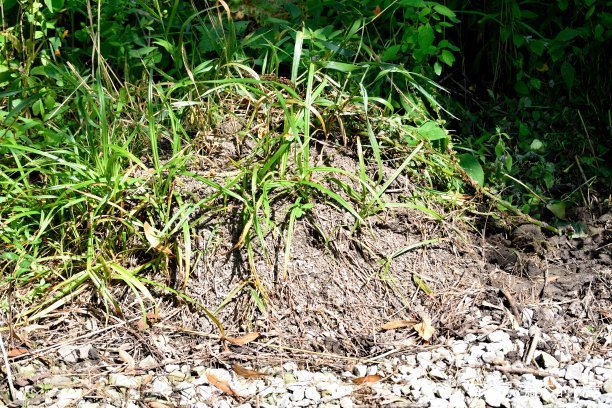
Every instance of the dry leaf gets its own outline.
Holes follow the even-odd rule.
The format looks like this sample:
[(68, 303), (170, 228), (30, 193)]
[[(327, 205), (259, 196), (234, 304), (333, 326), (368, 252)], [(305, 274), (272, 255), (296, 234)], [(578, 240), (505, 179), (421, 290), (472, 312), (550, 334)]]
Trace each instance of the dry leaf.
[(154, 312), (147, 312), (146, 315), (147, 320), (153, 323), (154, 323), (159, 320), (159, 315), (156, 309)]
[(383, 330), (390, 330), (407, 327), (413, 326), (417, 322), (413, 320), (394, 320), (384, 324), (381, 328)]
[(232, 344), (240, 346), (248, 343), (256, 339), (261, 335), (257, 332), (253, 332), (239, 337), (223, 337), (222, 339), (227, 341)]
[(117, 352), (119, 356), (119, 357), (123, 362), (127, 363), (128, 367), (134, 367), (135, 363), (133, 357), (128, 353), (124, 350), (118, 347)]
[(150, 408), (170, 408), (170, 406), (163, 403), (159, 401), (151, 401), (147, 403)]
[(214, 386), (226, 394), (235, 395), (235, 393), (231, 388), (228, 383), (224, 381), (219, 379), (211, 373), (206, 373), (206, 376), (210, 384)]
[(142, 332), (146, 331), (149, 327), (150, 326), (146, 323), (144, 319), (140, 319), (136, 324), (137, 329)]
[(367, 376), (355, 378), (351, 381), (356, 384), (373, 383), (379, 382), (382, 378), (382, 376), (378, 375), (367, 375)]
[(423, 317), (422, 322), (414, 325), (414, 328), (422, 339), (427, 342), (429, 341), (435, 332), (435, 328), (432, 325), (430, 317)]
[(245, 368), (236, 363), (237, 364), (233, 364), (232, 368), (236, 374), (245, 378), (259, 378), (264, 377), (267, 375), (265, 373), (248, 369)]
[(17, 348), (15, 349), (10, 350), (7, 352), (7, 356), (10, 358), (17, 357), (29, 353), (28, 349), (22, 348)]
[(167, 255), (171, 255), (173, 253), (169, 247), (162, 245), (158, 237), (159, 232), (146, 221), (143, 226), (145, 236), (150, 246), (158, 251), (163, 253)]
[(153, 379), (153, 375), (150, 373), (146, 375), (145, 375), (142, 381), (141, 386), (145, 386)]

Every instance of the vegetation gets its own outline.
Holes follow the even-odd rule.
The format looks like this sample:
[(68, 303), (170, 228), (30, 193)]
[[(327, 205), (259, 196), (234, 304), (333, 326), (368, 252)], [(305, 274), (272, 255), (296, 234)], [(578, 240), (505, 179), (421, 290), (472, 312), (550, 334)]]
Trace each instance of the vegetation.
[[(430, 208), (460, 208), (466, 194), (480, 193), (492, 198), (499, 216), (509, 211), (551, 223), (566, 219), (566, 208), (603, 202), (611, 174), (607, 163), (611, 125), (609, 52), (612, 18), (609, 1), (582, 0), (547, 2), (508, 0), (477, 2), (404, 0), (394, 1), (214, 2), (153, 0), (91, 2), (87, 0), (2, 0), (2, 30), (0, 37), (0, 263), (3, 310), (19, 304), (22, 318), (42, 316), (90, 288), (109, 312), (121, 313), (122, 305), (113, 288), (128, 287), (145, 311), (155, 288), (195, 304), (186, 290), (195, 260), (194, 230), (210, 216), (237, 221), (237, 234), (230, 246), (245, 252), (252, 266), (256, 251), (268, 256), (264, 237), (273, 232), (284, 236), (284, 267), (278, 279), (285, 277), (295, 221), (310, 216), (314, 203), (325, 203), (351, 214), (350, 231), (367, 228), (367, 219), (387, 208), (401, 206), (418, 209), (440, 221), (446, 216)], [(385, 193), (400, 175), (408, 175), (416, 185), (413, 195), (392, 202)], [(325, 149), (343, 151), (359, 164), (355, 174), (325, 161)], [(261, 309), (266, 308), (266, 293), (253, 266), (251, 279), (237, 290), (248, 290)], [(274, 206), (285, 209), (281, 219), (272, 215)]]

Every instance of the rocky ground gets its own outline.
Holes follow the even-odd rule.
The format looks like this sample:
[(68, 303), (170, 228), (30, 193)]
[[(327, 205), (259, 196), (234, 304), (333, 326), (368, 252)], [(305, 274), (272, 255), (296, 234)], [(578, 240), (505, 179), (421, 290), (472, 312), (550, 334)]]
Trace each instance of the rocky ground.
[[(186, 356), (185, 361), (158, 361), (152, 354), (136, 362), (125, 352), (112, 359), (111, 354), (88, 347), (63, 346), (58, 349), (58, 365), (49, 369), (40, 364), (40, 360), (20, 365), (14, 370), (15, 402), (6, 406), (90, 407), (171, 407), (175, 406), (206, 407), (350, 407), (369, 406), (426, 407), (612, 407), (612, 352), (595, 357), (582, 353), (586, 346), (578, 338), (556, 333), (539, 333), (521, 328), (515, 331), (495, 330), (489, 319), (483, 319), (477, 334), (469, 333), (462, 339), (449, 339), (436, 346), (423, 347), (416, 353), (391, 355), (360, 362), (349, 358), (343, 360), (344, 369), (322, 365), (311, 367), (291, 361), (275, 366), (246, 368), (237, 364), (223, 368), (211, 368), (211, 361), (192, 360)], [(534, 365), (520, 361), (533, 345)], [(552, 353), (541, 351), (545, 345)]]

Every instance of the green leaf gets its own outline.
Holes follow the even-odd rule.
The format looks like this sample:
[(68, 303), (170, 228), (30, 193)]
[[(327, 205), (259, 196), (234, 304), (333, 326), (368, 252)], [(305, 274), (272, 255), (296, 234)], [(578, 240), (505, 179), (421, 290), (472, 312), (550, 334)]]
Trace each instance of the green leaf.
[(51, 13), (58, 11), (63, 8), (64, 4), (64, 0), (44, 0), (44, 2), (47, 7)]
[(419, 136), (424, 139), (431, 141), (443, 139), (448, 139), (448, 136), (445, 130), (439, 126), (433, 121), (428, 121), (419, 127), (417, 131)]
[(465, 171), (470, 178), (480, 185), (484, 185), (484, 172), (478, 160), (472, 155), (468, 153), (459, 155), (459, 161), (460, 165)]
[(440, 63), (439, 62), (435, 62), (434, 65), (434, 71), (437, 76), (441, 75), (442, 71), (442, 67)]
[(455, 57), (451, 51), (444, 49), (441, 53), (439, 59), (443, 62), (448, 66), (452, 66), (455, 61)]
[(581, 34), (578, 30), (567, 28), (563, 30), (556, 36), (555, 41), (566, 42), (570, 41)]
[(401, 45), (393, 45), (385, 50), (383, 53), (382, 58), (385, 61), (393, 61), (397, 59), (399, 52), (401, 49)]
[(566, 203), (560, 200), (551, 200), (546, 206), (546, 208), (554, 214), (557, 218), (561, 219), (565, 219), (566, 209)]
[(420, 48), (424, 49), (428, 49), (433, 44), (434, 38), (434, 32), (432, 26), (427, 24), (420, 27), (418, 31), (417, 40)]
[(421, 291), (430, 296), (433, 292), (425, 282), (424, 280), (420, 278), (417, 274), (413, 273), (412, 277), (413, 281)]
[(541, 56), (543, 53), (546, 45), (544, 41), (542, 40), (533, 40), (528, 42), (528, 47), (530, 51), (539, 56)]
[(575, 74), (575, 70), (573, 66), (569, 63), (566, 61), (562, 63), (561, 70), (561, 75), (567, 87), (571, 89), (572, 88), (574, 84)]
[(454, 22), (458, 22), (456, 15), (452, 10), (445, 6), (441, 4), (437, 4), (432, 8), (438, 13), (449, 18), (450, 20)]
[(530, 149), (536, 151), (536, 150), (540, 150), (543, 146), (543, 143), (537, 138), (533, 140), (530, 146)]
[(567, 10), (568, 6), (568, 0), (558, 0), (557, 2), (560, 10), (563, 11)]

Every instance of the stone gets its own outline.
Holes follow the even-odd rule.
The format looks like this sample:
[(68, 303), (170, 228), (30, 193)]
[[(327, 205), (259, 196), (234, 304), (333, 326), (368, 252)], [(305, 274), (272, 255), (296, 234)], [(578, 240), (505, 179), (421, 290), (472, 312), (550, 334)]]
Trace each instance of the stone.
[(492, 407), (499, 407), (506, 402), (506, 396), (508, 392), (508, 388), (505, 386), (494, 386), (484, 390), (483, 397), (486, 403), (487, 404)]
[(554, 368), (558, 368), (560, 364), (559, 363), (556, 358), (551, 355), (547, 353), (542, 351), (538, 351), (535, 355), (535, 360), (539, 367), (546, 369)]
[(166, 368), (164, 368), (167, 373), (171, 373), (175, 371), (180, 370), (180, 366), (176, 364), (169, 364), (164, 367)]
[(453, 394), (453, 390), (452, 387), (446, 384), (438, 384), (434, 393), (437, 397), (447, 400), (449, 400), (452, 394)]
[(352, 400), (348, 397), (344, 397), (340, 399), (339, 402), (341, 408), (353, 408), (354, 406), (354, 404)]
[(435, 398), (429, 401), (429, 407), (432, 408), (447, 408), (449, 407), (449, 403), (447, 400), (440, 398)]
[(449, 399), (449, 405), (450, 407), (459, 408), (463, 408), (467, 407), (464, 394), (461, 391), (457, 390), (452, 393), (452, 394)]
[(608, 379), (610, 380), (606, 380), (603, 385), (602, 388), (603, 393), (607, 393), (612, 394), (612, 379)]
[(472, 333), (469, 333), (464, 336), (464, 341), (469, 343), (472, 342), (476, 341), (477, 337), (477, 336)]
[(359, 364), (358, 364), (353, 367), (353, 374), (357, 377), (362, 377), (366, 376), (367, 372), (367, 366)]
[(465, 341), (454, 341), (451, 346), (452, 352), (456, 355), (460, 354), (464, 354), (467, 352), (468, 348), (468, 343)]
[(504, 363), (505, 359), (504, 355), (502, 352), (498, 351), (496, 352), (487, 352), (483, 353), (481, 357), (484, 362), (490, 364), (496, 365), (500, 365)]
[(508, 333), (504, 331), (500, 330), (498, 330), (491, 333), (487, 336), (489, 341), (493, 343), (507, 342), (510, 341), (510, 337)]
[(296, 387), (291, 390), (291, 396), (289, 397), (291, 400), (292, 401), (300, 401), (304, 399), (304, 387)]
[(478, 398), (476, 399), (472, 399), (469, 404), (469, 408), (486, 408), (486, 402), (482, 399)]
[(149, 355), (139, 362), (138, 366), (142, 369), (147, 370), (156, 368), (158, 365), (158, 363), (154, 357)]
[(109, 379), (109, 385), (119, 387), (119, 388), (138, 389), (142, 384), (142, 376), (129, 376), (122, 374), (110, 374)]
[(304, 370), (295, 370), (293, 374), (298, 382), (312, 382), (314, 377), (312, 372)]
[(513, 398), (511, 404), (512, 408), (543, 408), (543, 405), (539, 398), (535, 397), (523, 396), (517, 396), (519, 397)]
[(448, 379), (448, 377), (446, 373), (440, 369), (436, 367), (434, 367), (430, 369), (429, 374), (432, 378), (440, 380), (444, 380)]
[(601, 393), (598, 388), (594, 384), (589, 386), (583, 386), (574, 388), (574, 398), (586, 399), (595, 401), (598, 400), (601, 395)]
[(164, 377), (159, 377), (154, 379), (151, 384), (149, 390), (152, 394), (167, 397), (171, 395), (173, 390), (168, 380)]
[(579, 363), (578, 363), (567, 366), (565, 376), (564, 378), (568, 380), (579, 380), (582, 376), (584, 370), (584, 366)]
[(320, 394), (315, 387), (310, 386), (305, 388), (304, 392), (305, 398), (306, 398), (314, 402), (318, 402), (321, 398)]
[(63, 346), (56, 350), (62, 360), (67, 363), (73, 364), (79, 361), (80, 356), (79, 355), (79, 346)]
[(59, 391), (56, 397), (58, 401), (54, 405), (54, 407), (64, 407), (73, 406), (76, 400), (80, 400), (83, 395), (83, 390), (79, 389), (65, 388)]

